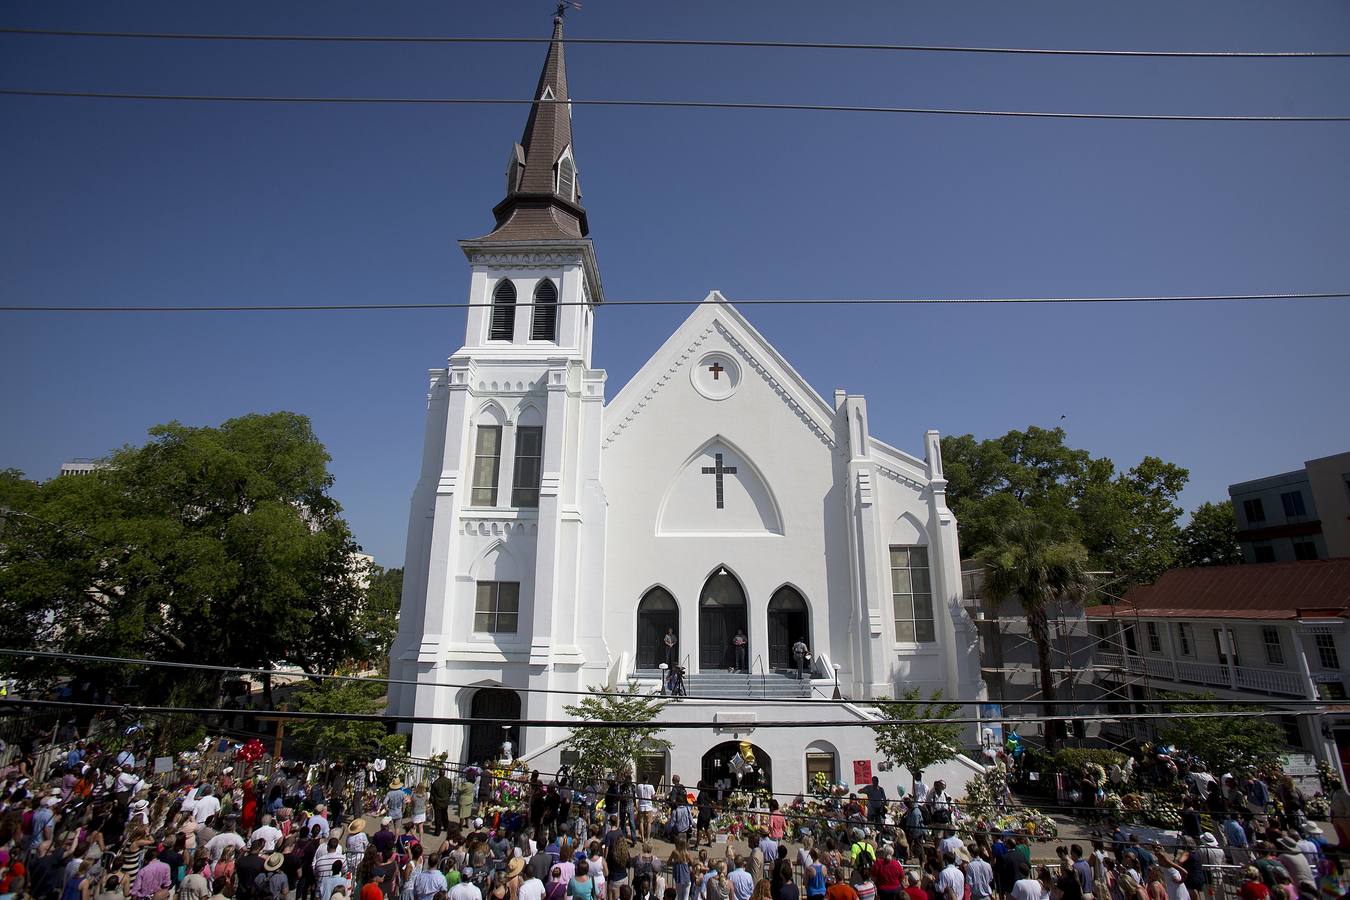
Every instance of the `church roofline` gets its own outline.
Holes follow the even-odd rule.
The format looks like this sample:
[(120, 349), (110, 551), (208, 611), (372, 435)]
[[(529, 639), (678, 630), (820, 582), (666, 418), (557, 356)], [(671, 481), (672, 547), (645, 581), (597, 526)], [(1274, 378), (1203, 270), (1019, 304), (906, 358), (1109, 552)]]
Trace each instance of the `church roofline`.
[[(740, 310), (719, 291), (713, 290), (671, 334), (605, 407), (606, 445), (616, 433), (619, 423), (636, 412), (649, 394), (663, 383), (662, 378), (681, 358), (700, 334), (723, 314), (726, 321), (733, 325), (767, 357), (765, 361), (784, 376), (779, 383), (791, 392), (798, 405), (810, 416), (822, 433), (833, 434), (837, 411), (752, 324)], [(869, 434), (869, 453), (883, 457), (877, 461), (890, 464), (908, 476), (927, 482), (927, 468), (924, 461)]]

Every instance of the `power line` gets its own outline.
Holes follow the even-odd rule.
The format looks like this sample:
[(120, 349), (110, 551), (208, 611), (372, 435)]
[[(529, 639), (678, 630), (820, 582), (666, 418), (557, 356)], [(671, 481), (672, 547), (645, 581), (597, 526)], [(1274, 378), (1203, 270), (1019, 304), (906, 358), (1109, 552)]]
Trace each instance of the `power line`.
[[(753, 298), (728, 301), (733, 306), (882, 306), (1014, 304), (1138, 304), (1206, 302), (1247, 302), (1345, 299), (1350, 298), (1350, 291), (1338, 292), (1296, 292), (1244, 294), (1028, 297), (908, 298)], [(151, 305), (122, 306), (82, 305), (0, 305), (0, 312), (127, 313), (280, 312), (376, 311), (385, 310), (436, 310), (486, 308), (486, 303), (449, 302), (443, 303), (349, 304), (276, 304), (177, 306)], [(687, 299), (605, 299), (599, 307), (697, 306), (707, 301)], [(549, 306), (591, 306), (588, 301), (560, 301)], [(516, 306), (533, 307), (534, 302), (517, 302)]]
[[(442, 682), (430, 682), (381, 676), (366, 676), (295, 672), (280, 670), (137, 658), (9, 648), (0, 648), (0, 656), (140, 666), (251, 675), (292, 676), (299, 678), (364, 683), (395, 684), (437, 688), (476, 689), (483, 685)], [(1323, 706), (1324, 700), (1306, 698), (1243, 700), (1197, 698), (1192, 700), (1162, 699), (1145, 699), (1128, 701), (1134, 705), (1168, 706), (1197, 704), (1202, 705), (1249, 706), (1275, 705), (1288, 706)], [(856, 700), (808, 697), (804, 698), (750, 698), (743, 696), (697, 696), (681, 698), (688, 700), (750, 702), (771, 705), (799, 705), (806, 703), (823, 706), (842, 705), (871, 706), (892, 700)], [(1032, 699), (1011, 701), (983, 699), (945, 701), (962, 705), (1039, 706), (1098, 706), (1119, 701), (1112, 698), (1097, 700), (1058, 700)], [(524, 694), (552, 694), (597, 697), (629, 697), (634, 696), (620, 691), (597, 691), (554, 688), (502, 688)], [(1005, 721), (1002, 717), (986, 716), (988, 721)], [(1071, 714), (1062, 714), (1053, 718), (1077, 718)]]
[[(0, 700), (4, 706), (122, 711), (150, 715), (240, 716), (251, 717), (449, 725), (479, 725), (616, 729), (649, 728), (680, 730), (712, 729), (735, 733), (760, 729), (873, 727), (891, 725), (983, 724), (993, 720), (1011, 726), (1063, 720), (1064, 716), (1031, 716), (1011, 718), (951, 717), (833, 721), (769, 720), (749, 722), (687, 721), (617, 721), (566, 719), (559, 720), (483, 717), (447, 717), (385, 713), (320, 712), (282, 710), (247, 710), (207, 707), (186, 707), (28, 699), (7, 697)], [(1110, 714), (1093, 716), (1098, 722), (1114, 722), (1184, 718), (1253, 718), (1283, 717), (1292, 714), (1287, 710), (1259, 710), (1236, 712), (1226, 710), (1211, 712)]]
[[(1217, 58), (1228, 59), (1251, 58), (1300, 59), (1350, 57), (1350, 52), (1336, 51), (1184, 51), (1030, 48), (1011, 47), (796, 41), (642, 38), (562, 38), (564, 44), (611, 46), (661, 46), (844, 50), (1056, 56), (1151, 58)], [(0, 28), (0, 34), (39, 36), (196, 41), (349, 43), (490, 44), (548, 44), (552, 38), (534, 37), (368, 35), (226, 34), (67, 30), (50, 29)]]
[(236, 103), (359, 105), (532, 105), (538, 103), (614, 107), (810, 111), (953, 116), (1087, 120), (1143, 121), (1258, 122), (1281, 123), (1350, 122), (1350, 115), (1212, 115), (1093, 113), (1056, 111), (1002, 110), (724, 101), (601, 99), (540, 100), (500, 98), (372, 97), (273, 96), (261, 95), (209, 95), (76, 91), (6, 88), (0, 90), (1, 95), (57, 98)]

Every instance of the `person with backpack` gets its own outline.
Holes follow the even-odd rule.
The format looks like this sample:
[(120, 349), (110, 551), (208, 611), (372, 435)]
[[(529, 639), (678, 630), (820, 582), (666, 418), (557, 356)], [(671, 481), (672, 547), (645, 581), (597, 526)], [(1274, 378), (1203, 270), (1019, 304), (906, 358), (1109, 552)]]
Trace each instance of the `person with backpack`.
[(290, 885), (286, 876), (281, 870), (284, 860), (283, 854), (274, 852), (268, 856), (264, 864), (264, 871), (256, 876), (254, 883), (254, 897), (258, 900), (288, 900)]

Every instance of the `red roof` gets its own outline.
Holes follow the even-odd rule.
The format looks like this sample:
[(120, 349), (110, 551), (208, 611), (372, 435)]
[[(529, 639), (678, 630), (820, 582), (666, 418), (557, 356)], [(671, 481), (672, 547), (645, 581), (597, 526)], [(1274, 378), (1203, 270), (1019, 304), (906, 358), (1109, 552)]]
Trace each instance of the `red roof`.
[(1122, 603), (1110, 606), (1094, 606), (1084, 611), (1091, 618), (1107, 618), (1139, 615), (1147, 617), (1223, 617), (1257, 619), (1286, 619), (1350, 617), (1350, 557), (1326, 560), (1175, 569), (1164, 573), (1154, 584), (1130, 589)]

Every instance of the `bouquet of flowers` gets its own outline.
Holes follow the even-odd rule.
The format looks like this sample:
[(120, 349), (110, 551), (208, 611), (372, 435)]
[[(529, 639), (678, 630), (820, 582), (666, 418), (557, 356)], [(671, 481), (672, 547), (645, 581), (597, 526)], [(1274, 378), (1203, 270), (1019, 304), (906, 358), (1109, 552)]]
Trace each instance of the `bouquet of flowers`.
[(262, 743), (257, 737), (251, 738), (236, 750), (235, 755), (236, 760), (246, 765), (251, 765), (261, 758), (265, 751)]

